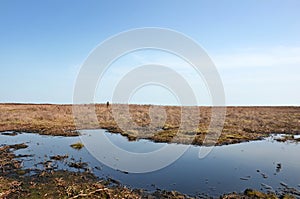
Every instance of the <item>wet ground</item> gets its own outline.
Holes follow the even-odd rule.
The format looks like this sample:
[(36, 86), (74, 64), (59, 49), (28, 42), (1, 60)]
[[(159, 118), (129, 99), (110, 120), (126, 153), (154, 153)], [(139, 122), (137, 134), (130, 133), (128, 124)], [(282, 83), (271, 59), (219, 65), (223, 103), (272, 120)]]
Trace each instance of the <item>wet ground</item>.
[[(136, 153), (145, 153), (159, 150), (166, 145), (175, 151), (184, 145), (178, 144), (155, 143), (144, 139), (132, 142), (129, 142), (127, 138), (117, 134), (113, 134), (109, 133), (104, 130), (86, 130), (81, 132), (83, 137), (71, 137), (49, 136), (27, 133), (20, 133), (6, 132), (1, 135), (0, 145), (14, 145), (19, 149), (14, 152), (22, 167), (28, 171), (23, 175), (35, 175), (45, 170), (52, 171), (56, 171), (63, 170), (75, 172), (90, 172), (102, 179), (113, 179), (130, 188), (140, 188), (152, 191), (159, 189), (164, 190), (175, 190), (188, 195), (198, 197), (218, 197), (223, 194), (234, 192), (242, 192), (248, 188), (260, 190), (266, 193), (273, 192), (280, 196), (290, 192), (296, 197), (300, 197), (299, 189), (300, 179), (300, 162), (298, 158), (300, 149), (297, 135), (292, 139), (288, 139), (283, 142), (284, 135), (274, 135), (266, 139), (262, 140), (230, 145), (215, 147), (209, 155), (202, 159), (198, 157), (200, 146), (190, 146), (183, 156), (167, 167), (160, 170), (148, 173), (136, 174), (125, 171), (116, 170), (104, 165), (92, 156), (87, 149), (91, 146), (83, 138), (90, 138), (97, 139), (97, 135), (103, 135), (109, 138), (110, 141), (120, 148)], [(97, 145), (95, 153), (100, 156), (106, 154), (102, 152), (109, 150)], [(79, 143), (83, 140), (86, 145), (79, 149), (70, 147), (73, 144)], [(122, 161), (122, 157), (113, 157), (117, 168)], [(23, 143), (29, 147), (21, 147), (25, 145), (15, 145)]]

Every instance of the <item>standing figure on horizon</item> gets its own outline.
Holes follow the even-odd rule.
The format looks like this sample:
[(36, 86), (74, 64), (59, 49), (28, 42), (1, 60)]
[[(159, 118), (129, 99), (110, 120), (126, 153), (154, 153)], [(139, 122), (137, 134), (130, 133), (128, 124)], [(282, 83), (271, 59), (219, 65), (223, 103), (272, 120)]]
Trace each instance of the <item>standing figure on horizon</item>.
[(107, 104), (107, 109), (109, 106), (109, 101), (107, 101), (106, 106)]

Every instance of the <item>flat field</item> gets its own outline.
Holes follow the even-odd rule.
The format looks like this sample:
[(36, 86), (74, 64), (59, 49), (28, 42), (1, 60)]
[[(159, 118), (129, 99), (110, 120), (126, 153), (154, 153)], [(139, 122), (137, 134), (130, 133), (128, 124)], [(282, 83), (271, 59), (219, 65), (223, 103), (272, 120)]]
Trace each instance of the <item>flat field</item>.
[[(129, 105), (130, 120), (128, 123), (128, 118), (122, 111), (128, 107), (120, 104), (106, 106), (106, 104), (80, 105), (75, 106), (69, 105), (35, 104), (0, 104), (0, 131), (16, 131), (31, 132), (49, 135), (73, 136), (78, 135), (77, 130), (103, 128), (115, 133), (120, 133), (125, 136), (130, 140), (145, 138), (158, 142), (170, 142), (192, 144), (197, 145), (210, 144), (209, 140), (203, 144), (204, 137), (209, 134), (214, 134), (213, 130), (208, 130), (211, 120), (212, 107), (196, 107), (189, 113), (189, 117), (186, 122), (192, 122), (194, 118), (201, 118), (197, 120), (198, 125), (195, 128), (187, 130), (181, 128), (182, 116), (182, 107), (174, 106)], [(217, 141), (217, 145), (229, 144), (260, 139), (274, 133), (287, 134), (300, 134), (300, 107), (226, 107), (226, 116), (222, 132)], [(118, 121), (123, 121), (121, 128), (114, 118), (112, 109), (119, 111)], [(151, 125), (150, 114), (157, 122)], [(97, 120), (92, 119), (92, 114), (88, 113), (96, 113)], [(155, 112), (158, 108), (166, 113), (162, 116), (161, 111)], [(78, 111), (75, 117), (73, 111), (74, 108)], [(125, 126), (127, 121), (128, 125), (124, 127)]]

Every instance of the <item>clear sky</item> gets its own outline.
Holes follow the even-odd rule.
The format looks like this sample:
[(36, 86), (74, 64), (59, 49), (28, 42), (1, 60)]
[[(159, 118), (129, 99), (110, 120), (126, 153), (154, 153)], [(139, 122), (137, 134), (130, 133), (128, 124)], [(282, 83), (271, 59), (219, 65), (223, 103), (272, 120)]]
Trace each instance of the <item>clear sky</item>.
[[(145, 1), (136, 0), (122, 1), (97, 1), (51, 0), (47, 1), (31, 0), (22, 1), (12, 0), (0, 0), (0, 102), (72, 103), (73, 89), (77, 74), (81, 65), (88, 55), (100, 42), (113, 35), (132, 28), (155, 27), (170, 28), (185, 34), (195, 40), (206, 50), (218, 69), (225, 89), (227, 105), (300, 105), (300, 0), (294, 0), (244, 0), (218, 0), (200, 1), (159, 0)], [(155, 103), (172, 104), (174, 99), (159, 89), (147, 88), (133, 96), (133, 102), (140, 103), (151, 103), (148, 96), (151, 91)], [(133, 56), (144, 59), (166, 62), (168, 55), (152, 53), (141, 53)], [(117, 67), (129, 62), (121, 59), (115, 67), (114, 71), (123, 71)], [(106, 101), (106, 95), (98, 98), (99, 102)], [(114, 72), (107, 73), (107, 78), (113, 78)], [(133, 59), (132, 64), (141, 62)]]

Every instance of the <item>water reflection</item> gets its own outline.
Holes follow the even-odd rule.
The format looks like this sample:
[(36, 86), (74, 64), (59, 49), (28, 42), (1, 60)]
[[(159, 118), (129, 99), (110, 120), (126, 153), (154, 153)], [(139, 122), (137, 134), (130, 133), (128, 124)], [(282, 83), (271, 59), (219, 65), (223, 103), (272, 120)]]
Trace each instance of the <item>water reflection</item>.
[[(0, 144), (6, 144), (27, 143), (30, 147), (16, 151), (17, 154), (33, 154), (33, 157), (23, 157), (25, 168), (43, 168), (39, 163), (48, 160), (50, 156), (68, 154), (68, 158), (62, 161), (55, 161), (54, 163), (57, 169), (65, 169), (73, 171), (77, 171), (78, 169), (69, 167), (67, 162), (87, 162), (92, 171), (99, 177), (111, 177), (120, 181), (127, 186), (152, 190), (157, 188), (161, 189), (176, 190), (187, 194), (194, 195), (205, 193), (212, 196), (217, 196), (221, 194), (235, 191), (240, 192), (247, 188), (277, 191), (284, 184), (293, 187), (297, 187), (300, 182), (300, 162), (299, 158), (300, 147), (297, 143), (285, 142), (278, 142), (271, 138), (264, 140), (224, 146), (215, 147), (209, 155), (203, 159), (198, 158), (199, 147), (195, 146), (190, 146), (183, 156), (167, 167), (154, 172), (139, 174), (135, 174), (118, 171), (106, 166), (94, 158), (85, 147), (80, 150), (75, 150), (70, 147), (71, 144), (80, 141), (80, 137), (59, 137), (47, 136), (25, 133), (14, 136), (2, 135), (0, 139)], [(168, 145), (172, 150), (176, 150), (182, 145), (174, 144), (156, 143), (146, 140), (141, 140), (133, 142), (128, 142), (126, 137), (116, 134), (111, 134), (102, 130), (87, 130), (82, 132), (87, 136), (92, 133), (104, 133), (109, 139), (113, 143), (121, 148), (134, 153), (144, 153), (157, 150)], [(105, 150), (100, 145), (96, 150)], [(113, 157), (118, 163), (118, 157)]]

